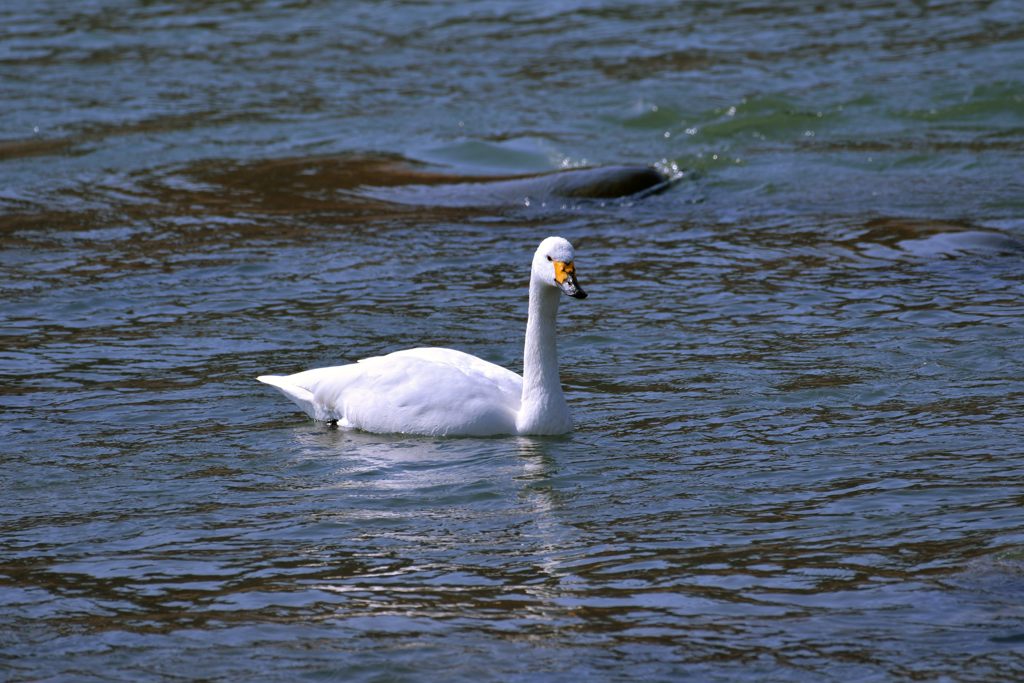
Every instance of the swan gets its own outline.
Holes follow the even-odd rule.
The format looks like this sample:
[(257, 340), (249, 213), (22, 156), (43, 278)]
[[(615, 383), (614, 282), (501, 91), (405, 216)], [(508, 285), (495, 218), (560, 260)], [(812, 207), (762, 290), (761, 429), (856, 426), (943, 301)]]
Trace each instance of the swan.
[(587, 296), (576, 279), (573, 246), (563, 237), (544, 238), (533, 255), (522, 376), (497, 365), (461, 351), (445, 348), (415, 348), (360, 360), (353, 364), (309, 370), (286, 376), (264, 375), (256, 379), (277, 388), (313, 419), (337, 423), (341, 427), (379, 433), (399, 433), (444, 436), (555, 435), (572, 431), (572, 418), (560, 384), (557, 355), (555, 321), (561, 293), (580, 300)]

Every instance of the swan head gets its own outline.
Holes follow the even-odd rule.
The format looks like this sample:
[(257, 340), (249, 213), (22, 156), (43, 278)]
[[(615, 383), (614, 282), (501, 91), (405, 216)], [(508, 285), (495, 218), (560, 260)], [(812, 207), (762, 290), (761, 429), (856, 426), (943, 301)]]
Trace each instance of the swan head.
[(532, 266), (533, 276), (537, 278), (542, 282), (558, 289), (569, 296), (579, 299), (585, 299), (587, 295), (577, 281), (574, 262), (574, 249), (571, 243), (562, 237), (552, 236), (542, 241), (535, 253)]

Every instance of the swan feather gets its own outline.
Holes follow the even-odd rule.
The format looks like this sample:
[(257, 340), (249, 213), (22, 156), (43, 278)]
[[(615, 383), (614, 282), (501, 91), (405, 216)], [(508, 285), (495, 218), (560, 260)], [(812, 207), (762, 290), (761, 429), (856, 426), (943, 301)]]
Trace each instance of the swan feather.
[(410, 433), (441, 436), (452, 434), (479, 436), (514, 433), (516, 416), (520, 406), (523, 379), (514, 372), (466, 353), (448, 348), (422, 347), (359, 360), (354, 364), (309, 370), (287, 376), (263, 376), (258, 379), (279, 389), (315, 420), (338, 421), (341, 426), (381, 433)]

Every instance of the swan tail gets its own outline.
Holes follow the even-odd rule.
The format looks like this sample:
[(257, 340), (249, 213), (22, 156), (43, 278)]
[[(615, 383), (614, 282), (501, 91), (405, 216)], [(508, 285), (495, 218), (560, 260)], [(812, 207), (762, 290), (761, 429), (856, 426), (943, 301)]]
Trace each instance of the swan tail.
[(289, 377), (281, 376), (266, 375), (257, 377), (257, 380), (266, 384), (273, 386), (298, 406), (308, 415), (313, 419), (317, 419), (317, 411), (314, 399), (314, 394), (305, 388), (289, 383)]

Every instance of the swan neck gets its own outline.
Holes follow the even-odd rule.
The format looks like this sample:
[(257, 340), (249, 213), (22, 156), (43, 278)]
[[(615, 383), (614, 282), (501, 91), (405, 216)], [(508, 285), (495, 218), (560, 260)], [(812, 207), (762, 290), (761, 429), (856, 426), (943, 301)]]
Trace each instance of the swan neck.
[(560, 291), (536, 277), (531, 277), (528, 317), (524, 351), (523, 382), (520, 407), (516, 417), (516, 428), (518, 434), (551, 435), (568, 433), (572, 428), (572, 418), (561, 387), (558, 366), (555, 321), (560, 299)]
[(556, 317), (559, 305), (560, 293), (555, 289), (540, 282), (535, 278), (531, 278), (529, 309), (524, 351), (523, 392), (523, 402), (547, 394), (561, 394), (557, 354), (556, 333)]

